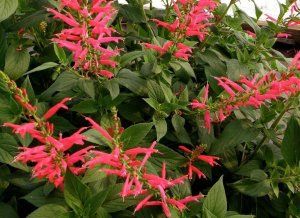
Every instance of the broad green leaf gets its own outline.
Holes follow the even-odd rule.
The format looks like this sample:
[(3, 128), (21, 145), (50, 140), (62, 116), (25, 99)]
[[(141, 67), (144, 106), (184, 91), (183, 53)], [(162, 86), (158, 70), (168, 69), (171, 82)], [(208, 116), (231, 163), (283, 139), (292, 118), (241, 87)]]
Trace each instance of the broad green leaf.
[(6, 34), (3, 28), (0, 27), (0, 69), (3, 69), (5, 62), (5, 57), (8, 45), (7, 44), (7, 39)]
[(284, 136), (282, 143), (281, 150), (283, 156), (286, 162), (291, 166), (299, 166), (300, 156), (300, 126), (298, 121), (293, 115), (289, 121)]
[(159, 103), (163, 103), (165, 100), (164, 92), (162, 90), (161, 86), (153, 80), (148, 80), (147, 82), (147, 86), (149, 91), (148, 93), (149, 97), (154, 99)]
[(4, 203), (0, 202), (0, 217), (3, 218), (17, 218), (19, 217), (17, 213), (11, 205)]
[(69, 214), (68, 210), (64, 207), (60, 205), (56, 204), (47, 204), (39, 208), (27, 216), (27, 218), (64, 218), (69, 218)]
[(32, 101), (30, 102), (34, 104), (35, 102), (35, 93), (32, 86), (29, 76), (27, 76), (22, 85), (22, 88), (25, 88), (27, 92), (27, 94), (29, 98), (29, 100)]
[(157, 153), (152, 155), (151, 159), (150, 159), (152, 164), (157, 166), (160, 171), (163, 162), (165, 162), (170, 169), (175, 169), (177, 168), (188, 161), (185, 157), (172, 149), (164, 145), (160, 144), (158, 144), (155, 148), (161, 152), (161, 154)]
[(84, 79), (80, 78), (78, 81), (78, 87), (85, 93), (90, 97), (93, 99), (95, 99), (95, 85), (93, 80), (89, 79)]
[(253, 197), (261, 197), (266, 195), (272, 190), (271, 186), (270, 181), (266, 180), (260, 181), (259, 182), (251, 179), (242, 179), (230, 185), (240, 192), (246, 195)]
[(101, 207), (105, 200), (109, 192), (109, 189), (108, 189), (101, 191), (95, 194), (88, 199), (85, 203), (84, 207), (87, 212), (88, 210), (88, 215), (89, 213), (91, 217), (92, 216), (96, 213), (98, 208)]
[(0, 0), (0, 22), (1, 22), (11, 16), (16, 10), (18, 6), (18, 0)]
[(86, 184), (86, 183), (90, 183), (99, 181), (108, 176), (104, 173), (104, 172), (100, 170), (100, 167), (95, 166), (95, 167), (91, 169), (87, 169), (87, 170), (83, 178), (82, 177), (82, 182)]
[(0, 92), (0, 123), (9, 122), (14, 122), (19, 116), (22, 111), (21, 108), (11, 95), (12, 94), (5, 94)]
[(60, 63), (67, 64), (67, 57), (65, 53), (63, 48), (59, 47), (56, 43), (52, 44), (54, 45), (54, 49), (55, 53), (58, 58), (60, 62)]
[(85, 114), (94, 113), (96, 113), (98, 109), (97, 103), (93, 100), (89, 99), (89, 100), (82, 101), (77, 104), (73, 106), (71, 110), (74, 111)]
[(243, 120), (234, 120), (226, 126), (220, 137), (211, 147), (210, 153), (216, 154), (220, 153), (228, 148), (231, 148), (243, 142), (247, 142), (251, 141), (257, 137), (259, 133), (259, 130), (255, 129), (256, 128), (251, 127), (249, 123)]
[(137, 145), (144, 139), (151, 129), (153, 125), (153, 123), (141, 123), (129, 127), (126, 129), (125, 130), (121, 136), (121, 140), (124, 144), (124, 148), (127, 149), (131, 148)]
[(172, 117), (172, 123), (175, 130), (176, 135), (179, 141), (179, 142), (183, 143), (192, 144), (191, 140), (185, 128), (185, 119), (182, 117), (176, 114)]
[(157, 141), (158, 141), (163, 137), (166, 135), (167, 131), (167, 123), (165, 119), (158, 119), (156, 120), (155, 118), (154, 123), (156, 129), (157, 137)]
[(75, 74), (71, 72), (66, 71), (66, 72), (61, 73), (53, 84), (46, 90), (41, 94), (40, 99), (41, 100), (48, 100), (53, 94), (57, 92), (66, 91), (70, 90), (76, 86), (79, 79), (79, 77)]
[(250, 161), (238, 168), (238, 169), (235, 173), (235, 174), (243, 176), (247, 176), (250, 177), (251, 170), (252, 171), (256, 169), (259, 169), (261, 166), (262, 165), (260, 161), (258, 160), (250, 160)]
[(225, 217), (227, 209), (227, 203), (225, 191), (223, 184), (223, 177), (220, 177), (220, 178), (212, 187), (209, 191), (207, 195), (204, 200), (203, 207), (203, 209), (206, 213), (206, 217), (209, 218), (210, 218), (210, 215), (207, 214), (211, 214), (216, 217), (220, 218)]
[(87, 141), (97, 144), (102, 145), (106, 145), (110, 146), (110, 144), (109, 144), (107, 139), (101, 135), (98, 131), (93, 129), (89, 129), (89, 130), (83, 133), (83, 135), (87, 137), (86, 141)]
[(30, 203), (37, 207), (40, 207), (47, 204), (59, 204), (59, 201), (62, 205), (64, 202), (64, 201), (63, 197), (53, 196), (46, 196), (44, 192), (44, 188), (45, 187), (41, 186), (21, 198), (24, 199)]
[(242, 75), (248, 75), (250, 72), (246, 65), (243, 64), (238, 61), (239, 60), (233, 59), (231, 59), (226, 62), (227, 68), (227, 74), (230, 80), (236, 81), (240, 79)]
[(170, 66), (176, 71), (179, 71), (181, 69), (185, 72), (186, 72), (187, 75), (191, 77), (196, 78), (194, 71), (190, 64), (188, 62), (178, 61), (173, 61), (175, 62), (170, 62)]
[(25, 49), (23, 49), (21, 50), (16, 47), (17, 46), (11, 45), (7, 50), (5, 58), (5, 64), (4, 71), (11, 79), (16, 80), (22, 76), (24, 75), (24, 74), (28, 69), (30, 62), (30, 56), (29, 52)]
[(137, 73), (135, 73), (131, 71), (128, 69), (123, 69), (118, 73), (117, 78), (117, 82), (118, 80), (119, 84), (125, 87), (134, 93), (138, 95), (144, 96), (147, 95), (147, 89), (146, 80), (143, 79), (138, 76)]
[(28, 172), (29, 170), (29, 168), (25, 165), (19, 162), (15, 162), (14, 159), (14, 158), (18, 153), (18, 144), (14, 137), (6, 133), (0, 133), (0, 162), (2, 163), (9, 164), (9, 165), (14, 167)]
[(24, 75), (27, 75), (35, 72), (42, 71), (48, 69), (53, 68), (57, 66), (58, 66), (58, 64), (53, 62), (48, 62), (44, 63), (41, 65), (25, 73)]
[(74, 210), (76, 214), (80, 216), (83, 214), (84, 210), (84, 205), (86, 201), (90, 198), (91, 194), (91, 192), (89, 188), (84, 184), (80, 181), (79, 177), (77, 177), (71, 173), (67, 172), (65, 177), (64, 188), (64, 195), (66, 203)]
[(105, 84), (104, 84), (107, 90), (109, 91), (112, 98), (113, 99), (114, 99), (119, 95), (120, 91), (119, 85), (117, 80), (114, 78), (106, 81), (105, 80)]
[(120, 65), (123, 67), (127, 65), (128, 64), (129, 64), (134, 60), (143, 56), (146, 53), (143, 51), (135, 51), (127, 53), (122, 56), (121, 55), (120, 61)]

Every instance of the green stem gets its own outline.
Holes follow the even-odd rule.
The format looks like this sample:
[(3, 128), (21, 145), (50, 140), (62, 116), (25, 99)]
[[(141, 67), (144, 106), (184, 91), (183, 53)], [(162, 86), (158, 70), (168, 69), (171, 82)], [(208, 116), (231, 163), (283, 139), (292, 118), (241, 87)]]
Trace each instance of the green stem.
[[(282, 111), (277, 118), (272, 124), (270, 128), (270, 130), (274, 130), (277, 126), (285, 114), (290, 108), (293, 104), (294, 100), (294, 98), (290, 98), (292, 99), (290, 100)], [(259, 150), (263, 145), (267, 139), (268, 137), (265, 133), (264, 136), (259, 143), (255, 148), (252, 154), (245, 160), (243, 164), (244, 164), (254, 157), (257, 153)], [(298, 93), (295, 97), (299, 96), (299, 94)]]

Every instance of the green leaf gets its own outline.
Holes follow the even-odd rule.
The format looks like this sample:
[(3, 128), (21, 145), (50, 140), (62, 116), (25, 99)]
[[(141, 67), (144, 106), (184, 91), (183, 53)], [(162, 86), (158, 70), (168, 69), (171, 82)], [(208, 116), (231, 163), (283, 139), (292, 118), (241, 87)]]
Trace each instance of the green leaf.
[(64, 195), (66, 203), (74, 210), (77, 215), (82, 215), (84, 210), (84, 203), (90, 198), (91, 194), (91, 193), (90, 189), (86, 185), (82, 183), (78, 177), (69, 172), (67, 172), (65, 177), (64, 190)]
[(286, 129), (282, 143), (281, 150), (283, 156), (286, 162), (291, 166), (299, 166), (300, 156), (300, 130), (300, 126), (298, 120), (293, 116), (292, 116), (287, 125), (287, 129)]
[(119, 84), (127, 88), (134, 93), (138, 95), (144, 96), (147, 95), (148, 89), (147, 91), (147, 87), (146, 80), (143, 79), (138, 76), (137, 73), (135, 73), (131, 71), (128, 69), (123, 69), (118, 73), (117, 78), (117, 82), (118, 80)]
[(172, 117), (172, 124), (175, 130), (176, 135), (179, 141), (179, 142), (183, 143), (192, 144), (191, 140), (184, 126), (185, 124), (185, 119), (182, 117), (176, 114)]
[(123, 68), (124, 67), (128, 64), (129, 64), (134, 60), (143, 56), (146, 53), (143, 51), (135, 51), (127, 53), (122, 56), (121, 56), (120, 60), (120, 64)]
[(251, 179), (242, 179), (230, 185), (240, 192), (246, 195), (253, 197), (261, 197), (266, 195), (272, 190), (270, 182), (271, 181), (265, 180), (259, 182)]
[(53, 46), (54, 44), (54, 49), (55, 53), (59, 60), (62, 64), (67, 64), (68, 60), (67, 61), (67, 57), (63, 48), (59, 47), (58, 45), (54, 43)]
[(157, 119), (159, 120), (154, 120), (154, 124), (156, 129), (157, 137), (157, 141), (158, 141), (163, 137), (166, 135), (167, 131), (167, 123), (165, 119)]
[(107, 90), (109, 91), (112, 98), (113, 99), (114, 99), (119, 95), (120, 91), (119, 85), (118, 82), (114, 77), (113, 79), (107, 80), (104, 84)]
[(0, 69), (3, 69), (5, 62), (5, 57), (8, 45), (7, 44), (7, 39), (6, 34), (3, 28), (0, 27)]
[(173, 61), (175, 62), (170, 62), (170, 66), (176, 71), (181, 70), (179, 69), (183, 69), (183, 71), (187, 73), (187, 75), (191, 77), (196, 78), (194, 71), (190, 64), (188, 62), (178, 61)]
[(98, 109), (97, 103), (93, 100), (89, 99), (89, 100), (82, 101), (79, 103), (73, 106), (71, 110), (74, 111), (85, 114), (94, 113), (96, 113)]
[(13, 207), (8, 204), (7, 204), (0, 202), (0, 217), (3, 218), (17, 218), (19, 217), (17, 213), (13, 208)]
[(19, 116), (22, 111), (21, 108), (11, 95), (12, 94), (5, 94), (0, 92), (0, 123), (9, 122), (14, 122)]
[(5, 60), (5, 64), (4, 71), (11, 79), (16, 80), (22, 76), (28, 69), (30, 62), (30, 56), (29, 52), (25, 49), (24, 50), (20, 50), (15, 46), (11, 45), (7, 50)]
[(155, 148), (161, 152), (161, 154), (153, 154), (153, 155), (150, 160), (151, 160), (151, 163), (157, 166), (158, 166), (159, 169), (161, 169), (162, 163), (165, 162), (170, 169), (175, 169), (177, 168), (188, 161), (185, 157), (180, 154), (172, 149), (164, 145), (160, 144), (158, 144)]
[(211, 148), (210, 153), (216, 154), (220, 153), (228, 148), (231, 148), (243, 142), (247, 142), (251, 141), (257, 137), (260, 131), (256, 129), (250, 126), (250, 125), (247, 121), (241, 120), (234, 120), (226, 126), (219, 139), (213, 144)]
[(163, 103), (165, 100), (164, 92), (162, 90), (161, 86), (153, 80), (148, 80), (147, 82), (147, 86), (149, 91), (148, 93), (149, 97), (154, 99), (159, 103)]
[(61, 73), (53, 84), (45, 91), (41, 94), (40, 99), (41, 100), (48, 100), (53, 94), (57, 92), (66, 91), (70, 90), (76, 86), (79, 79), (79, 77), (75, 74), (71, 72), (66, 71), (66, 72)]
[(238, 175), (251, 177), (250, 176), (251, 171), (252, 171), (256, 169), (259, 169), (261, 165), (262, 165), (260, 161), (256, 160), (250, 160), (250, 161), (246, 163), (247, 164), (241, 166), (237, 171), (238, 172), (234, 172)]
[(109, 145), (110, 147), (110, 144), (108, 144), (108, 140), (101, 134), (96, 130), (92, 129), (91, 129), (87, 131), (82, 134), (88, 138), (85, 140), (96, 144), (103, 145)]
[(69, 218), (68, 210), (64, 207), (60, 205), (56, 204), (48, 204), (39, 208), (27, 216), (27, 218), (54, 218), (52, 217), (59, 218)]
[(39, 187), (28, 194), (25, 196), (21, 198), (24, 199), (30, 203), (37, 207), (40, 207), (47, 204), (58, 204), (58, 202), (64, 203), (64, 199), (59, 197), (46, 196), (44, 192), (44, 187), (43, 186)]
[(93, 80), (89, 79), (84, 79), (80, 78), (78, 81), (78, 87), (85, 93), (90, 97), (93, 99), (95, 99), (95, 85)]
[(0, 162), (3, 163), (7, 164), (14, 167), (28, 172), (29, 170), (29, 168), (25, 165), (19, 162), (14, 162), (14, 158), (18, 153), (18, 144), (14, 137), (6, 133), (0, 133)]
[(153, 125), (153, 123), (141, 123), (129, 127), (126, 129), (125, 130), (121, 136), (121, 140), (124, 144), (124, 148), (127, 149), (131, 148), (137, 145), (144, 139), (151, 129)]
[(32, 103), (36, 103), (34, 102), (35, 100), (35, 94), (30, 80), (29, 76), (27, 76), (22, 85), (22, 88), (25, 88), (27, 92), (27, 94), (29, 98), (29, 99)]
[(227, 203), (225, 191), (223, 184), (223, 177), (220, 177), (220, 178), (212, 187), (209, 191), (205, 199), (204, 200), (203, 206), (203, 210), (206, 211), (206, 216), (207, 218), (211, 217), (209, 214), (213, 215), (213, 217), (217, 217), (220, 218), (225, 217), (227, 209)]
[(35, 72), (42, 71), (48, 69), (53, 68), (57, 66), (58, 66), (58, 64), (53, 62), (48, 62), (44, 63), (41, 65), (25, 73), (24, 75), (27, 75)]
[(248, 75), (250, 72), (246, 65), (245, 65), (241, 63), (236, 59), (228, 59), (230, 60), (226, 61), (227, 69), (227, 74), (230, 80), (236, 81), (240, 79), (242, 75)]
[(85, 203), (84, 209), (85, 208), (87, 210), (90, 215), (90, 216), (94, 215), (99, 207), (101, 207), (105, 200), (109, 192), (109, 189), (105, 189), (107, 190), (100, 191), (100, 192), (95, 194), (88, 199)]
[(16, 10), (18, 6), (18, 0), (0, 0), (0, 22), (1, 22), (11, 16)]

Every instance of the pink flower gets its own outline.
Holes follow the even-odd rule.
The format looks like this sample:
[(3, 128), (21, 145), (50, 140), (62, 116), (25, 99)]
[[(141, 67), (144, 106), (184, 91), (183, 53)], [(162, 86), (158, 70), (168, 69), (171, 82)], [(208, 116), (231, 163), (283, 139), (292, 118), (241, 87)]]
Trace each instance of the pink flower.
[(66, 6), (71, 8), (75, 10), (80, 10), (81, 8), (77, 0), (61, 0), (61, 6), (64, 7)]
[(98, 74), (109, 79), (110, 79), (115, 76), (114, 75), (112, 72), (111, 72), (107, 70), (100, 70)]
[(76, 27), (80, 26), (79, 25), (79, 24), (75, 19), (70, 13), (67, 13), (67, 16), (64, 15), (54, 10), (55, 9), (48, 8), (47, 11), (55, 15), (54, 16), (54, 17), (59, 19), (71, 26)]
[(71, 98), (64, 98), (63, 100), (51, 108), (45, 113), (43, 117), (44, 117), (45, 120), (47, 120), (53, 116), (53, 115), (57, 113), (58, 110), (62, 108), (67, 109), (69, 108), (65, 105), (66, 102), (71, 100)]
[(192, 151), (186, 147), (182, 145), (178, 147), (180, 148), (179, 149), (187, 153), (192, 153)]
[(210, 113), (207, 109), (204, 113), (204, 121), (205, 127), (208, 131), (209, 133), (211, 129), (211, 118)]
[(278, 33), (276, 37), (279, 38), (286, 38), (286, 39), (292, 36), (291, 34), (285, 33)]
[(63, 151), (69, 150), (74, 144), (83, 145), (84, 145), (84, 140), (86, 140), (86, 136), (80, 134), (80, 133), (88, 128), (84, 127), (82, 128), (81, 128), (76, 132), (72, 135), (68, 137), (64, 138), (61, 137), (59, 140), (59, 142), (63, 144)]
[(135, 208), (134, 213), (138, 211), (143, 208), (146, 204), (152, 197), (152, 195), (149, 195), (140, 202), (139, 203)]
[(213, 167), (213, 166), (218, 165), (220, 165), (215, 161), (220, 159), (221, 158), (214, 156), (202, 155), (202, 154), (198, 156), (198, 159), (203, 161), (207, 163)]
[(249, 36), (255, 39), (256, 38), (256, 34), (252, 32), (247, 30), (248, 31), (245, 31)]
[[(55, 15), (53, 17), (60, 19), (72, 28), (64, 29), (52, 40), (60, 45), (58, 46), (64, 47), (71, 51), (73, 55), (74, 64), (73, 68), (86, 71), (85, 76), (90, 74), (109, 79), (114, 76), (110, 68), (116, 67), (117, 63), (112, 59), (119, 54), (117, 47), (116, 49), (110, 51), (108, 43), (118, 43), (122, 38), (111, 35), (117, 31), (110, 26), (110, 23), (116, 11), (113, 6), (112, 1), (100, 0), (102, 1), (87, 1), (84, 7), (80, 6), (84, 3), (78, 0), (62, 0), (61, 4), (64, 9), (61, 13), (58, 12), (53, 9), (48, 9), (48, 11)], [(73, 18), (72, 14), (76, 14)]]
[(85, 119), (92, 124), (93, 129), (97, 130), (104, 138), (108, 140), (108, 142), (112, 142), (113, 140), (113, 139), (105, 129), (103, 128), (90, 118), (86, 117)]
[(27, 123), (20, 125), (15, 124), (11, 123), (4, 123), (3, 126), (12, 128), (14, 133), (19, 134), (20, 134), (21, 137), (24, 138), (26, 134), (27, 133), (31, 135), (35, 135), (39, 133), (38, 132), (35, 128), (36, 124), (34, 123)]

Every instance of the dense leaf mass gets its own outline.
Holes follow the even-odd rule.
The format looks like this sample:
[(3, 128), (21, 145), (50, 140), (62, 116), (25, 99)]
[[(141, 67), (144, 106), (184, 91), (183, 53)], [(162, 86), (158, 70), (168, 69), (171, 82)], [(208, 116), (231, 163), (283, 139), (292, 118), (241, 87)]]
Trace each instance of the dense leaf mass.
[(278, 38), (293, 40), (288, 28), (300, 24), (300, 9), (295, 0), (280, 5), (280, 15), (276, 18), (268, 16), (267, 26), (259, 26), (258, 21), (263, 12), (256, 6), (256, 18), (252, 18), (238, 8), (233, 0), (227, 5), (215, 0), (187, 0), (165, 1), (166, 9), (160, 10), (146, 6), (147, 1), (127, 0), (127, 5), (109, 0), (50, 0), (46, 1), (0, 0), (0, 217), (24, 217), (35, 218), (54, 217), (118, 217), (172, 217), (236, 218), (241, 217), (300, 217), (300, 148), (299, 133), (300, 52), (293, 51), (289, 59), (274, 49)]

